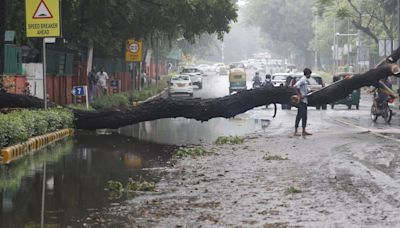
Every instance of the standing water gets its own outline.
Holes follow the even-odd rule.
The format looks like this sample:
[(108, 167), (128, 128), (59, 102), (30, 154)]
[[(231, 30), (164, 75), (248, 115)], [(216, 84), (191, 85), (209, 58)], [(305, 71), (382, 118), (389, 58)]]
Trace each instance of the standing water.
[[(84, 133), (76, 135), (73, 139), (68, 139), (57, 143), (32, 156), (27, 157), (8, 166), (1, 165), (0, 180), (0, 227), (40, 227), (41, 222), (42, 194), (43, 187), (45, 186), (44, 209), (44, 225), (48, 227), (63, 227), (76, 224), (83, 224), (87, 218), (88, 214), (124, 200), (124, 196), (110, 198), (109, 192), (105, 190), (107, 181), (112, 180), (119, 181), (125, 185), (130, 177), (135, 180), (143, 180), (156, 182), (161, 178), (159, 172), (147, 168), (158, 167), (165, 167), (174, 148), (153, 143), (149, 143), (118, 135), (93, 135)], [(43, 186), (43, 180), (44, 172), (46, 178)]]

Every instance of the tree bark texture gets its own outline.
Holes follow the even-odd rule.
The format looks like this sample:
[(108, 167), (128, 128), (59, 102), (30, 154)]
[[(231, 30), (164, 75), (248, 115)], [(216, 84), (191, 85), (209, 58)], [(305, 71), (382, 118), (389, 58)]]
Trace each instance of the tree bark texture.
[[(272, 88), (261, 88), (243, 91), (233, 95), (212, 99), (196, 99), (162, 98), (141, 104), (135, 107), (123, 109), (115, 109), (92, 111), (74, 110), (75, 120), (75, 127), (79, 129), (90, 130), (105, 128), (109, 128), (113, 129), (141, 122), (165, 118), (171, 118), (182, 117), (205, 121), (217, 117), (230, 118), (259, 106), (274, 103), (286, 104), (291, 102), (292, 96), (296, 95), (296, 89), (291, 87), (274, 87)], [(366, 86), (377, 85), (378, 81), (388, 76), (394, 75), (399, 76), (400, 72), (400, 67), (395, 64), (386, 64), (362, 74), (359, 74), (337, 82), (309, 95), (309, 106), (321, 105), (333, 102), (344, 98), (354, 90)], [(0, 108), (27, 108), (32, 107), (39, 108), (43, 107), (43, 103), (41, 99), (27, 96), (2, 93), (0, 96)]]

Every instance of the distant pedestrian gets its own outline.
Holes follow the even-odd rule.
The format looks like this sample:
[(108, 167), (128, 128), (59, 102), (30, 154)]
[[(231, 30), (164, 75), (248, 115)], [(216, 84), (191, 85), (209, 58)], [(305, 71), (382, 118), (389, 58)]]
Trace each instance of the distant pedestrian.
[(91, 70), (88, 74), (89, 89), (88, 94), (90, 103), (91, 102), (93, 102), (94, 97), (96, 93), (97, 85), (96, 68), (94, 65)]
[(99, 72), (98, 72), (96, 76), (98, 87), (100, 90), (103, 96), (107, 94), (107, 82), (109, 78), (108, 73), (104, 71), (104, 67), (101, 67)]
[(141, 87), (143, 88), (147, 81), (147, 75), (145, 70), (142, 70), (141, 77)]
[(307, 112), (308, 100), (307, 96), (310, 91), (308, 86), (309, 84), (308, 80), (311, 76), (312, 72), (309, 68), (305, 68), (304, 71), (304, 76), (295, 83), (297, 84), (294, 85), (297, 90), (297, 94), (299, 98), (298, 109), (298, 110), (295, 123), (295, 131), (294, 135), (296, 136), (300, 136), (301, 135), (298, 133), (298, 129), (299, 125), (301, 119), (302, 121), (302, 134), (303, 136), (312, 135), (312, 134), (307, 132), (306, 130), (307, 120)]

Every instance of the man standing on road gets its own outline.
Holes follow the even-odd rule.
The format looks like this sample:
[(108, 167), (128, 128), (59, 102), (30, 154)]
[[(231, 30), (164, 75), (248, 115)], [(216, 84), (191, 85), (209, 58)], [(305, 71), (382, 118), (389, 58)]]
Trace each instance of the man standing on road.
[(295, 131), (294, 136), (300, 136), (300, 133), (298, 133), (298, 129), (300, 121), (301, 119), (302, 121), (302, 130), (303, 128), (302, 134), (303, 136), (312, 135), (312, 134), (307, 132), (306, 130), (307, 120), (307, 111), (308, 101), (307, 96), (309, 92), (308, 84), (309, 84), (308, 80), (311, 76), (312, 71), (308, 68), (304, 68), (304, 76), (296, 82), (295, 87), (296, 89), (297, 87), (297, 94), (299, 98), (298, 111), (296, 118), (295, 125)]
[(104, 71), (104, 67), (101, 67), (100, 71), (97, 73), (96, 78), (99, 86), (103, 96), (107, 94), (107, 81), (109, 78), (108, 74)]

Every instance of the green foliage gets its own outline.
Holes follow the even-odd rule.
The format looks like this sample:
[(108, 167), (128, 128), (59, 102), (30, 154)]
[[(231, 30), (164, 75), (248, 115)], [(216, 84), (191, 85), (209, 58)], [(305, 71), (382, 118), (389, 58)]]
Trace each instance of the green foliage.
[(278, 43), (285, 44), (290, 44), (299, 51), (303, 52), (303, 53), (308, 51), (309, 43), (313, 37), (313, 33), (312, 24), (314, 15), (312, 9), (312, 1), (306, 0), (293, 1), (271, 0), (254, 0), (248, 2), (248, 6), (246, 9), (247, 20), (252, 24), (260, 28), (261, 32), (265, 33), (273, 42), (270, 42), (268, 47), (272, 47)]
[(264, 160), (269, 161), (275, 160), (277, 161), (288, 160), (288, 158), (286, 157), (284, 157), (276, 155), (265, 155), (263, 158)]
[(154, 191), (155, 189), (155, 183), (151, 182), (144, 181), (140, 182), (141, 181), (135, 181), (131, 178), (129, 178), (128, 182), (125, 189), (126, 192), (143, 191)]
[(106, 188), (108, 192), (108, 198), (111, 199), (120, 199), (123, 195), (124, 191), (126, 193), (128, 197), (135, 196), (132, 193), (139, 191), (155, 191), (155, 183), (153, 182), (141, 181), (135, 181), (131, 178), (129, 178), (129, 179), (125, 187), (125, 189), (121, 182), (112, 180), (109, 180), (106, 185), (107, 185)]
[(176, 150), (175, 150), (173, 154), (173, 158), (176, 158), (193, 157), (205, 156), (206, 155), (211, 154), (211, 153), (206, 151), (202, 148), (180, 148)]
[(165, 89), (167, 85), (165, 80), (163, 79), (157, 85), (153, 84), (149, 86), (144, 87), (140, 92), (136, 90), (124, 93), (120, 93), (107, 96), (103, 96), (95, 99), (93, 103), (91, 104), (92, 108), (97, 109), (117, 108), (122, 107), (128, 107), (135, 101), (144, 101), (149, 98), (158, 94)]
[(26, 110), (15, 112), (8, 114), (0, 114), (0, 148), (8, 146), (25, 141), (29, 138), (35, 136), (40, 135), (58, 130), (58, 129), (69, 128), (73, 126), (73, 114), (69, 110), (63, 109), (50, 109), (46, 110), (42, 110), (32, 111)]
[(215, 144), (220, 145), (228, 144), (233, 145), (238, 144), (242, 144), (244, 143), (244, 139), (238, 136), (227, 136), (229, 137), (224, 136), (219, 136), (215, 142)]
[(290, 187), (285, 191), (289, 194), (295, 194), (302, 193), (302, 191), (301, 190), (296, 188), (292, 186)]
[(103, 96), (95, 99), (93, 103), (90, 105), (95, 109), (116, 108), (121, 107), (127, 107), (130, 105), (128, 97), (124, 94), (120, 93), (121, 94), (115, 94), (107, 96)]

